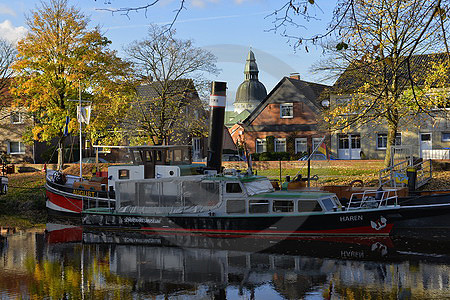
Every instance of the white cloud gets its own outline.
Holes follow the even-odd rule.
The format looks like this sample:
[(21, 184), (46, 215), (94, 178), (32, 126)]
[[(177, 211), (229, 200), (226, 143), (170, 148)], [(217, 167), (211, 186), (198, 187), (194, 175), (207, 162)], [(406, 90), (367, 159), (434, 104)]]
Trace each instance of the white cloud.
[(5, 20), (4, 22), (0, 23), (0, 38), (7, 40), (13, 43), (15, 43), (26, 35), (27, 31), (27, 30), (24, 26), (14, 27), (10, 20)]
[(12, 9), (4, 4), (0, 4), (0, 14), (7, 15), (16, 16), (16, 12)]
[(192, 6), (197, 7), (203, 8), (209, 3), (217, 3), (220, 1), (218, 0), (191, 0), (191, 2)]

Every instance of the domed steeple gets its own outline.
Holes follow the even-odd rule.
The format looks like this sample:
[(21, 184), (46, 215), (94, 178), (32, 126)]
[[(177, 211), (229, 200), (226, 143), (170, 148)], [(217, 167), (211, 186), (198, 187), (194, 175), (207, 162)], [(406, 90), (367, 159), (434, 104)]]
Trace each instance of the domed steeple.
[(234, 110), (237, 114), (247, 109), (251, 111), (267, 96), (267, 92), (265, 87), (258, 79), (258, 73), (259, 73), (254, 53), (250, 50), (247, 57), (246, 64), (244, 69), (245, 79), (240, 85), (237, 90), (236, 99), (234, 103)]

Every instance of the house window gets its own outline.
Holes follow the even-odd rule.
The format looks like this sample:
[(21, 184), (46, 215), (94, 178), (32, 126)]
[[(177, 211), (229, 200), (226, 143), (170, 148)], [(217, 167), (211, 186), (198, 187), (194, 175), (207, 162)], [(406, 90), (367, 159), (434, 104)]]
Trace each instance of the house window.
[(25, 152), (25, 145), (21, 142), (16, 142), (10, 141), (8, 144), (8, 154), (24, 154)]
[(443, 132), (442, 135), (442, 141), (445, 142), (450, 142), (450, 132)]
[(338, 148), (341, 149), (349, 149), (349, 142), (348, 135), (339, 135), (338, 138)]
[[(383, 134), (378, 134), (377, 137), (377, 149), (386, 149), (387, 145), (387, 134)], [(395, 144), (396, 146), (400, 146), (401, 144), (401, 133), (396, 133)]]
[(340, 106), (347, 105), (350, 103), (351, 99), (352, 98), (337, 98), (336, 101), (336, 105)]
[(264, 139), (256, 139), (256, 152), (259, 153), (266, 152), (266, 140)]
[(280, 117), (283, 118), (293, 118), (293, 103), (283, 103), (285, 104), (280, 104)]
[(312, 141), (312, 147), (313, 145), (312, 149), (314, 150), (314, 149), (318, 148), (318, 147), (321, 143), (323, 139), (324, 138), (313, 138)]
[(354, 149), (359, 149), (361, 148), (360, 141), (360, 136), (359, 134), (357, 135), (351, 135), (351, 148)]
[(11, 123), (14, 124), (22, 124), (23, 122), (23, 113), (19, 112), (12, 112), (11, 115)]
[(286, 139), (284, 138), (277, 138), (279, 139), (275, 139), (275, 152), (286, 152)]
[(307, 138), (296, 138), (295, 141), (295, 153), (298, 153), (307, 152)]

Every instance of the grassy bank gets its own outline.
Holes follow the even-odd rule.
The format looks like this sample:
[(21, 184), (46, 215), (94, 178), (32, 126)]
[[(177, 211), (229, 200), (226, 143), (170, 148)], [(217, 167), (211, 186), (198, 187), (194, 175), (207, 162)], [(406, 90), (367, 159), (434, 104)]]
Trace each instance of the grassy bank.
[(5, 226), (22, 228), (26, 228), (40, 224), (45, 224), (47, 216), (45, 205), (45, 191), (44, 186), (45, 180), (43, 172), (34, 172), (30, 173), (12, 174), (8, 176), (9, 182), (9, 189), (7, 194), (0, 196), (0, 226)]

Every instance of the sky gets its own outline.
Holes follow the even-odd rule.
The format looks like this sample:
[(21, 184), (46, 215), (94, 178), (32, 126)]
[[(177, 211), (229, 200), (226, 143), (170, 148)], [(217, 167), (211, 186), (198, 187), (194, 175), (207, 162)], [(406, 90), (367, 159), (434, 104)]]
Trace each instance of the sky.
[[(254, 52), (260, 73), (258, 78), (266, 87), (268, 94), (283, 77), (295, 72), (300, 74), (302, 80), (326, 84), (334, 84), (329, 80), (325, 81), (321, 78), (327, 75), (312, 72), (311, 67), (323, 58), (321, 47), (309, 45), (307, 53), (304, 49), (294, 49), (291, 41), (282, 36), (283, 29), (271, 31), (275, 17), (270, 15), (282, 6), (285, 0), (186, 0), (186, 8), (182, 10), (174, 25), (177, 38), (194, 40), (194, 45), (212, 52), (217, 58), (217, 66), (222, 70), (218, 76), (208, 75), (207, 79), (227, 82), (227, 106), (230, 110), (238, 86), (244, 79), (243, 71), (247, 55), (250, 48)], [(123, 48), (132, 42), (146, 37), (149, 24), (165, 25), (172, 21), (180, 0), (160, 0), (158, 4), (145, 11), (131, 12), (127, 15), (105, 11), (109, 8), (135, 7), (147, 4), (154, 0), (69, 0), (69, 4), (76, 6), (86, 15), (90, 17), (91, 26), (99, 25), (104, 33), (112, 42), (111, 47), (119, 52), (119, 55), (124, 56)], [(12, 1), (0, 0), (0, 37), (13, 41), (24, 36), (27, 32), (26, 15), (40, 4), (40, 0), (16, 0)], [(310, 13), (316, 20), (308, 21), (299, 19), (306, 28), (289, 26), (290, 33), (296, 35), (308, 33), (313, 34), (325, 31), (335, 4), (335, 0), (324, 0), (318, 5), (310, 6)]]

